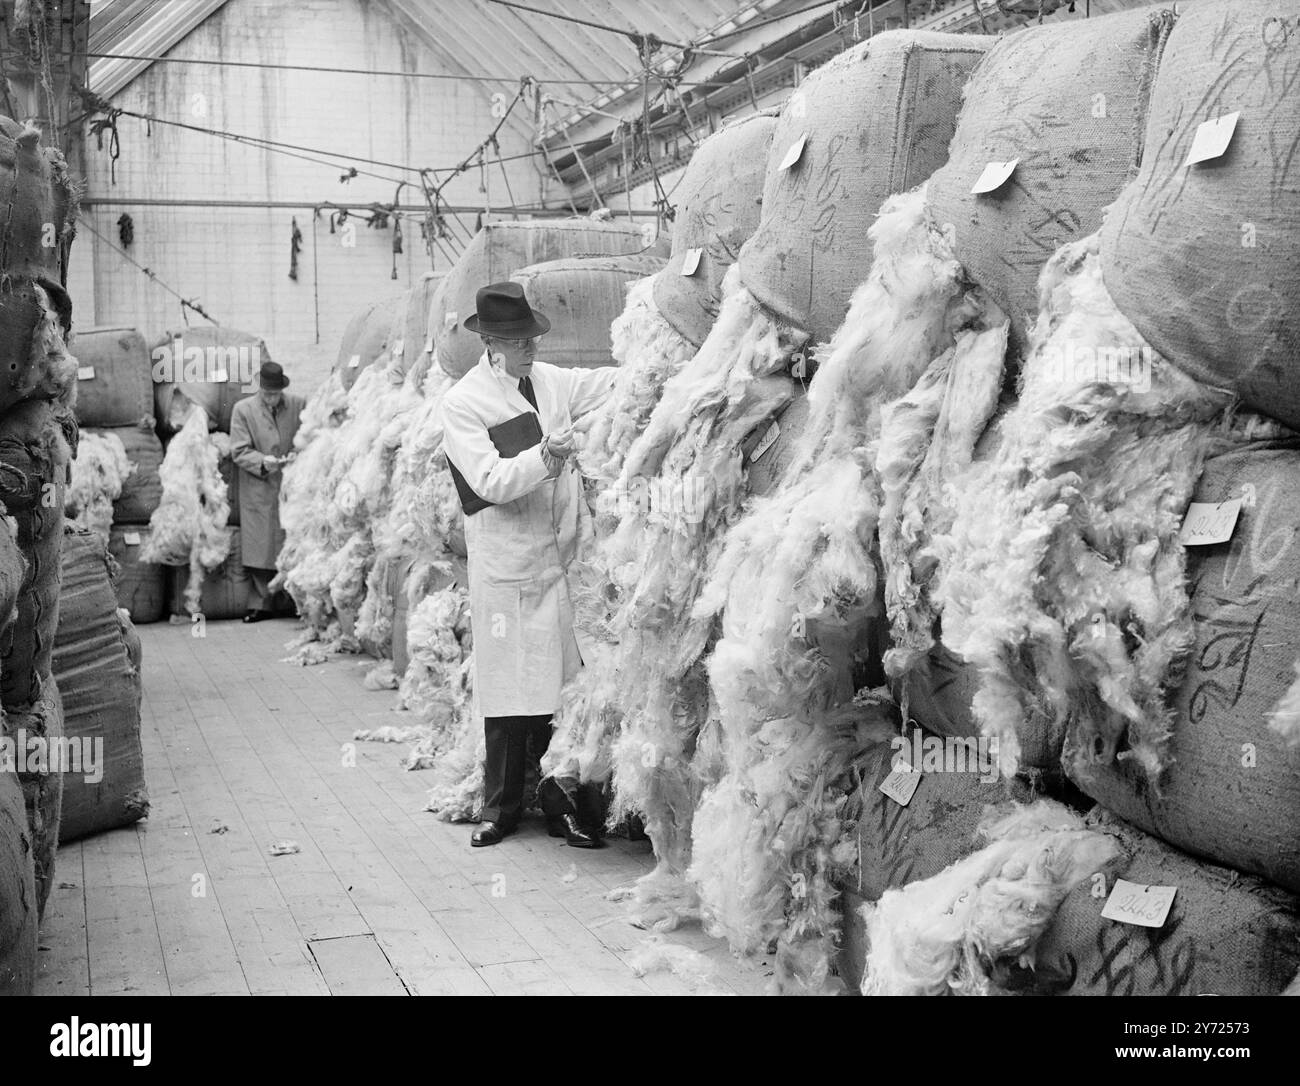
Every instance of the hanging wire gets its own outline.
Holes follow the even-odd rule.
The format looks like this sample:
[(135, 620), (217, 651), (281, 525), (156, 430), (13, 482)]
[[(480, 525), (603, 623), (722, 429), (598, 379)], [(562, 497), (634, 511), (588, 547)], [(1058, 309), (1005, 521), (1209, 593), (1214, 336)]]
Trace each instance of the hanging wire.
[(182, 308), (182, 317), (188, 309), (214, 325), (220, 326), (219, 322), (208, 314), (196, 299), (188, 299), (168, 284), (149, 268), (141, 264), (99, 232), (85, 216), (78, 216), (78, 220), (93, 235), (139, 270), (153, 282), (178, 300)]

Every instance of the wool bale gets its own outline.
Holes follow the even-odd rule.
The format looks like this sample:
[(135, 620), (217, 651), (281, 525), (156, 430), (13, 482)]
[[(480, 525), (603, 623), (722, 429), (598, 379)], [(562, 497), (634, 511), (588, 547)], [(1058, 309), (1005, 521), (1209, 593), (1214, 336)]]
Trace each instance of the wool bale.
[(154, 425), (154, 394), (151, 353), (142, 332), (133, 327), (103, 327), (76, 332), (70, 347), (78, 361), (76, 415), (79, 425), (88, 428), (123, 428), (143, 426), (152, 429)]
[[(802, 386), (796, 385), (794, 397), (779, 415), (756, 428), (741, 448), (748, 468), (748, 480), (751, 493), (762, 496), (773, 490), (795, 456), (800, 438), (806, 426), (809, 413), (809, 405), (806, 393)], [(758, 447), (770, 440), (771, 444), (760, 452)], [(772, 436), (773, 426), (777, 432)]]
[(261, 365), (272, 360), (264, 341), (256, 335), (227, 327), (205, 325), (190, 327), (166, 334), (154, 347), (154, 408), (159, 431), (165, 435), (176, 434), (183, 425), (192, 405), (199, 405), (207, 413), (209, 429), (228, 433), (234, 404), (255, 392)]
[(87, 430), (88, 433), (112, 434), (120, 440), (132, 469), (122, 483), (120, 496), (113, 501), (113, 524), (146, 524), (161, 501), (162, 487), (159, 472), (164, 455), (163, 448), (150, 419), (146, 425), (133, 425), (98, 431)]
[(0, 117), (0, 202), (7, 208), (3, 271), (7, 274), (20, 273), (43, 277), (56, 282), (61, 281), (61, 270), (74, 227), (77, 203), (64, 156), (56, 146), (42, 144), (40, 130), (30, 123), (24, 124), (7, 117)]
[[(1300, 968), (1300, 910), (1294, 897), (1255, 878), (1203, 864), (1095, 809), (1086, 825), (1116, 837), (1121, 853), (1098, 872), (1105, 880), (1089, 879), (1069, 893), (1038, 943), (1031, 974), (1006, 961), (995, 972), (1003, 983), (1037, 994), (1173, 995), (1178, 994), (1277, 994)], [(934, 876), (977, 850), (976, 829), (988, 805), (1032, 798), (1024, 782), (983, 784), (975, 773), (925, 773), (906, 808), (877, 790), (888, 774), (893, 753), (887, 746), (864, 759), (858, 832), (861, 870), (844, 884), (844, 936), (839, 972), (857, 987), (865, 945), (861, 901), (877, 901), (884, 891)], [(1172, 885), (1178, 888), (1169, 918), (1161, 929), (1149, 929), (1103, 919), (1099, 916), (1116, 877), (1148, 885)]]
[(0, 413), (7, 411), (14, 405), (29, 400), (57, 400), (65, 405), (74, 397), (77, 378), (77, 360), (67, 352), (66, 340), (71, 324), (71, 301), (65, 290), (52, 280), (12, 274), (0, 294)]
[(0, 631), (0, 700), (6, 709), (26, 709), (41, 696), (42, 678), (48, 675), (58, 612), (64, 497), (70, 458), (69, 441), (75, 442), (76, 424), (70, 411), (48, 402), (25, 402), (0, 417), (0, 501), (16, 527), (15, 540), (27, 564), (18, 596), (15, 622)]
[(34, 984), (38, 949), (38, 916), (32, 856), (32, 844), (24, 807), (22, 791), (14, 774), (0, 770), (0, 996), (30, 995)]
[[(1155, 349), (1191, 376), (1215, 386), (1234, 389), (1245, 403), (1294, 427), (1300, 426), (1300, 231), (1300, 162), (1292, 151), (1300, 137), (1300, 110), (1295, 107), (1294, 85), (1300, 71), (1300, 0), (1246, 0), (1228, 5), (1203, 4), (1186, 6), (1169, 38), (1153, 88), (1140, 172), (1112, 206), (1102, 232), (1103, 277), (1117, 305)], [(1221, 157), (1189, 166), (1187, 161), (1201, 124), (1240, 113), (1228, 150)]]
[(1073, 732), (1067, 734), (1065, 769), (1084, 792), (1127, 821), (1185, 851), (1257, 875), (1300, 894), (1300, 751), (1288, 750), (1282, 735), (1268, 727), (1269, 715), (1295, 679), (1294, 664), (1300, 656), (1300, 531), (1295, 512), (1300, 505), (1300, 447), (1239, 450), (1208, 461), (1193, 500), (1214, 503), (1248, 495), (1229, 543), (1188, 548), (1188, 575), (1196, 633), (1184, 680), (1171, 698), (1176, 711), (1168, 767), (1155, 787), (1132, 761), (1099, 763), (1072, 749)]
[[(674, 330), (698, 348), (703, 342), (720, 308), (722, 278), (760, 222), (762, 195), (772, 135), (776, 125), (775, 113), (758, 113), (726, 126), (696, 147), (680, 183), (673, 226), (671, 256), (665, 271), (654, 280), (654, 303)], [(687, 254), (700, 249), (698, 264), (690, 275), (682, 274)]]
[(127, 610), (133, 623), (142, 624), (160, 621), (166, 613), (166, 569), (163, 565), (142, 561), (141, 551), (148, 541), (150, 534), (149, 525), (116, 525), (111, 529), (108, 546), (110, 554), (117, 564), (119, 571), (114, 579), (114, 586), (119, 606)]
[[(241, 617), (247, 610), (250, 581), (241, 561), (240, 528), (230, 529), (230, 548), (228, 556), (221, 564), (206, 574), (202, 583), (199, 612), (208, 620), (221, 620)], [(189, 575), (189, 567), (174, 567), (171, 571), (170, 599), (173, 616), (188, 616), (184, 595)]]
[[(1038, 302), (1037, 282), (1045, 260), (1062, 245), (1096, 232), (1105, 210), (1132, 177), (1142, 154), (1142, 138), (1150, 88), (1174, 15), (1171, 3), (1086, 20), (1017, 30), (998, 40), (970, 80), (946, 165), (931, 178), (928, 189), (929, 211), (936, 225), (952, 224), (954, 251), (973, 281), (983, 288), (1011, 319), (1010, 343), (1017, 354), (1022, 353)], [(1019, 160), (1010, 178), (991, 193), (971, 193), (988, 163)]]
[(522, 285), (531, 307), (551, 321), (550, 331), (537, 340), (536, 355), (538, 360), (567, 368), (590, 368), (614, 365), (610, 327), (624, 309), (627, 289), (632, 282), (653, 275), (664, 267), (662, 259), (643, 256), (570, 258), (531, 265), (514, 273), (512, 279)]
[(48, 675), (43, 678), (39, 699), (20, 710), (6, 709), (3, 715), (3, 735), (14, 743), (18, 781), (22, 789), (32, 850), (37, 908), (42, 913), (53, 882), (55, 859), (59, 837), (64, 774), (58, 756), (62, 749), (63, 727), (62, 708), (55, 679)]
[[(761, 223), (738, 256), (743, 283), (769, 311), (811, 333), (815, 341), (827, 342), (846, 316), (852, 291), (865, 278), (872, 259), (867, 231), (887, 196), (912, 189), (945, 163), (961, 104), (962, 87), (993, 40), (975, 35), (950, 35), (919, 31), (893, 31), (879, 34), (840, 55), (808, 76), (784, 107), (773, 131), (763, 193)], [(796, 160), (784, 169), (783, 165), (803, 141)]]
[(489, 284), (506, 280), (522, 268), (567, 257), (636, 255), (644, 248), (640, 227), (630, 223), (576, 219), (486, 223), (471, 241), (448, 274), (433, 303), (429, 332), (434, 338), (436, 359), (447, 375), (458, 378), (474, 366), (483, 352), (480, 336), (465, 329), (464, 320), (475, 312), (477, 289)]
[(340, 375), (345, 390), (351, 389), (358, 376), (403, 337), (406, 311), (410, 292), (383, 300), (371, 303), (353, 318), (345, 330), (335, 368)]
[(54, 670), (63, 702), (65, 736), (83, 742), (88, 740), (102, 746), (97, 773), (65, 773), (61, 841), (65, 841), (133, 823), (149, 812), (141, 739), (141, 680), (138, 663), (133, 663), (128, 635), (135, 636), (130, 620), (121, 616), (110, 576), (110, 557), (97, 538), (89, 534), (70, 530), (65, 536), (64, 583), (59, 627), (54, 652)]

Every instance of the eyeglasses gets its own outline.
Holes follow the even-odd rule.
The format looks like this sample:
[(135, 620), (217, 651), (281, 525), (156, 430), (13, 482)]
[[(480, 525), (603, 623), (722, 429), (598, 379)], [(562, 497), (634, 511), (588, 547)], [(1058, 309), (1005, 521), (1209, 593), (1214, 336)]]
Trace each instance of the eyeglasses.
[(495, 341), (501, 344), (511, 346), (517, 349), (522, 349), (534, 342), (536, 337), (532, 337), (521, 339), (510, 339), (495, 337)]

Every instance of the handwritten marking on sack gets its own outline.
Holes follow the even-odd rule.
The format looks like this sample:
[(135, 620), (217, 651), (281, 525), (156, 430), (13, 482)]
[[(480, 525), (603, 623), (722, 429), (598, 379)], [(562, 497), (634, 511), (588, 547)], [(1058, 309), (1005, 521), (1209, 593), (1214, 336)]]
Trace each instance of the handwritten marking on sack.
[(1216, 503), (1191, 502), (1180, 531), (1180, 541), (1186, 546), (1209, 545), (1227, 542), (1231, 537), (1242, 507), (1242, 499), (1238, 498)]
[(1184, 166), (1189, 166), (1219, 158), (1225, 153), (1233, 137), (1241, 113), (1237, 111), (1199, 124)]
[(983, 171), (971, 189), (971, 194), (977, 195), (991, 193), (998, 189), (1009, 180), (1019, 163), (1019, 158), (1005, 161), (991, 161), (986, 164)]
[(1177, 888), (1170, 886), (1156, 886), (1134, 883), (1121, 878), (1116, 880), (1110, 896), (1101, 913), (1103, 918), (1141, 926), (1157, 928), (1163, 926), (1174, 900)]
[[(1215, 700), (1226, 710), (1236, 706), (1245, 688), (1251, 656), (1266, 614), (1261, 598), (1252, 595), (1265, 583), (1262, 576), (1250, 585), (1243, 600), (1213, 598), (1210, 602), (1216, 605), (1211, 613), (1204, 613), (1198, 608), (1195, 618), (1214, 632), (1201, 649), (1196, 660), (1196, 668), (1201, 678), (1193, 690), (1188, 707), (1189, 720), (1195, 724), (1203, 720)], [(1257, 604), (1260, 610), (1254, 615), (1237, 619), (1223, 613), (1227, 608), (1241, 608), (1246, 611)], [(1236, 669), (1235, 682), (1230, 673)]]
[(1198, 954), (1194, 939), (1178, 932), (1182, 919), (1176, 918), (1158, 930), (1119, 924), (1103, 924), (1098, 929), (1096, 943), (1100, 964), (1087, 983), (1093, 986), (1100, 981), (1106, 995), (1132, 995), (1141, 993), (1181, 995), (1189, 988), (1195, 973)]

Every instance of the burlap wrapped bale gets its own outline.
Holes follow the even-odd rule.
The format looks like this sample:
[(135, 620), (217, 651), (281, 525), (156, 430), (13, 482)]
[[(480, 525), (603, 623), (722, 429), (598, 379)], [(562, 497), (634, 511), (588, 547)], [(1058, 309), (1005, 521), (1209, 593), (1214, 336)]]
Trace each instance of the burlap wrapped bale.
[[(763, 495), (774, 489), (793, 458), (801, 435), (806, 425), (809, 411), (806, 393), (801, 385), (796, 385), (795, 396), (776, 418), (756, 428), (741, 448), (748, 467), (748, 483), (752, 494)], [(773, 424), (778, 427), (775, 439), (755, 460), (754, 454), (769, 435)]]
[(424, 274), (407, 294), (402, 334), (408, 369), (419, 371), (415, 379), (422, 385), (424, 376), (433, 362), (433, 351), (431, 325), (433, 304), (435, 296), (445, 278), (442, 274), (429, 273)]
[(142, 333), (134, 327), (105, 327), (76, 332), (71, 347), (79, 365), (75, 409), (79, 425), (88, 428), (120, 428), (144, 426), (152, 430), (154, 425), (154, 393), (151, 352)]
[(1125, 853), (1106, 868), (1105, 893), (1109, 893), (1117, 876), (1139, 884), (1178, 887), (1166, 921), (1158, 930), (1104, 919), (1100, 915), (1106, 899), (1087, 881), (1067, 896), (1038, 946), (1034, 969), (1041, 978), (1057, 978), (1063, 995), (1275, 995), (1284, 990), (1300, 968), (1300, 902), (1294, 896), (1253, 877), (1197, 861), (1102, 812), (1094, 811), (1087, 822), (1117, 837)]
[(166, 378), (154, 382), (154, 411), (160, 433), (173, 435), (182, 427), (192, 405), (198, 405), (207, 412), (209, 429), (228, 433), (234, 404), (255, 393), (261, 364), (272, 360), (264, 341), (256, 335), (227, 327), (195, 326), (167, 334), (152, 348), (155, 359), (166, 362), (165, 367), (155, 360), (154, 375)]
[(42, 680), (42, 693), (37, 701), (22, 710), (4, 710), (3, 733), (14, 740), (20, 753), (26, 748), (25, 764), (19, 764), (17, 775), (23, 794), (32, 847), (37, 908), (42, 914), (53, 883), (56, 853), (59, 839), (64, 774), (55, 756), (64, 734), (61, 703), (56, 682), (50, 675)]
[(144, 624), (161, 620), (166, 612), (166, 566), (142, 561), (139, 553), (149, 539), (150, 529), (147, 525), (113, 526), (110, 533), (109, 552), (119, 568), (113, 582), (119, 607), (126, 609), (133, 623)]
[[(1300, 0), (1244, 0), (1230, 4), (1187, 5), (1170, 37), (1152, 93), (1145, 152), (1137, 179), (1117, 199), (1102, 230), (1103, 276), (1110, 295), (1147, 341), (1177, 367), (1211, 385), (1235, 389), (1245, 403), (1294, 427), (1300, 426), (1300, 159), (1293, 151), (1300, 137), (1300, 113), (1294, 92), (1300, 68)], [(1240, 111), (1240, 118), (1227, 152), (1220, 158), (1189, 167), (1185, 164), (1200, 124)]]
[[(1151, 85), (1173, 19), (1173, 4), (1162, 4), (1092, 19), (1017, 30), (1000, 39), (971, 79), (946, 166), (931, 177), (927, 200), (936, 225), (953, 224), (955, 253), (969, 274), (1011, 318), (1010, 347), (1022, 354), (1037, 305), (1037, 281), (1044, 263), (1061, 245), (1093, 234), (1101, 225), (1102, 213), (1133, 176), (1143, 152), (1142, 137)], [(1010, 179), (992, 193), (975, 195), (970, 192), (989, 162), (1020, 160)]]
[(339, 372), (345, 389), (350, 389), (359, 375), (389, 349), (390, 343), (402, 338), (409, 292), (369, 304), (349, 322), (341, 342), (335, 369)]
[[(221, 620), (241, 617), (246, 612), (250, 582), (242, 563), (239, 528), (232, 528), (229, 554), (222, 564), (206, 574), (202, 586), (199, 611), (207, 620)], [(185, 588), (189, 575), (189, 567), (171, 567), (170, 595), (172, 616), (188, 617), (185, 601)]]
[(41, 696), (42, 678), (48, 677), (58, 610), (64, 497), (71, 451), (77, 430), (71, 412), (48, 402), (26, 402), (0, 417), (0, 501), (16, 527), (15, 541), (27, 564), (18, 596), (15, 622), (0, 631), (0, 701), (6, 709), (26, 709)]
[(57, 147), (41, 143), (41, 131), (32, 124), (22, 124), (7, 117), (0, 117), (0, 204), (8, 209), (4, 225), (3, 271), (7, 274), (22, 273), (62, 282), (62, 266), (75, 229), (77, 200), (64, 157)]
[[(900, 31), (879, 34), (837, 57), (808, 77), (783, 108), (773, 133), (764, 186), (761, 223), (740, 253), (739, 262), (744, 286), (772, 313), (809, 331), (817, 342), (826, 342), (845, 317), (852, 292), (866, 277), (872, 257), (867, 232), (887, 196), (914, 188), (945, 163), (960, 109), (962, 86), (993, 40), (977, 36)], [(806, 140), (798, 160), (786, 170), (779, 166), (799, 139)]]
[(65, 773), (61, 841), (65, 841), (133, 823), (149, 812), (141, 739), (141, 676), (131, 659), (127, 638), (130, 622), (121, 618), (110, 576), (110, 557), (96, 536), (71, 529), (65, 536), (64, 583), (54, 657), (54, 670), (63, 701), (65, 734), (72, 739), (102, 741), (101, 780), (91, 783), (85, 774)]
[(541, 361), (568, 368), (589, 368), (614, 365), (610, 327), (623, 311), (628, 287), (632, 282), (655, 274), (663, 268), (663, 259), (641, 256), (572, 258), (541, 263), (521, 269), (510, 277), (522, 285), (531, 307), (551, 320), (550, 331), (537, 340), (536, 357)]
[(146, 425), (124, 426), (97, 432), (114, 434), (120, 439), (133, 469), (122, 485), (121, 495), (113, 503), (113, 524), (147, 524), (161, 501), (162, 487), (159, 472), (164, 453), (151, 418)]
[(1268, 727), (1268, 716), (1295, 679), (1294, 664), (1300, 656), (1300, 528), (1295, 513), (1300, 504), (1300, 447), (1241, 450), (1209, 460), (1198, 486), (1196, 502), (1217, 502), (1249, 494), (1254, 507), (1243, 509), (1229, 544), (1188, 548), (1188, 576), (1197, 628), (1186, 676), (1172, 699), (1177, 711), (1168, 766), (1156, 792), (1131, 762), (1097, 764), (1074, 758), (1068, 742), (1064, 760), (1068, 774), (1084, 792), (1124, 819), (1186, 851), (1265, 878), (1300, 893), (1300, 751), (1289, 750), (1279, 734)]
[[(671, 256), (667, 266), (655, 280), (653, 296), (656, 305), (673, 329), (697, 347), (702, 344), (717, 316), (721, 299), (722, 278), (758, 225), (769, 152), (776, 121), (773, 113), (758, 113), (723, 128), (696, 147), (676, 194), (676, 216), (673, 223)], [(681, 274), (686, 256), (693, 249), (702, 250), (696, 270), (689, 276)]]
[(24, 807), (22, 791), (13, 772), (0, 771), (0, 996), (30, 995), (35, 981), (38, 940), (38, 916), (32, 858), (32, 844)]
[(52, 400), (68, 405), (75, 395), (77, 360), (67, 352), (65, 340), (71, 325), (72, 303), (65, 290), (52, 280), (15, 274), (9, 276), (0, 295), (0, 414), (22, 402)]
[(640, 227), (629, 223), (580, 219), (488, 223), (479, 231), (448, 274), (441, 289), (436, 293), (430, 328), (438, 363), (449, 376), (459, 378), (476, 363), (483, 351), (480, 336), (464, 329), (464, 320), (475, 312), (477, 290), (488, 284), (507, 280), (519, 270), (535, 264), (577, 256), (608, 256), (635, 255), (644, 248)]

